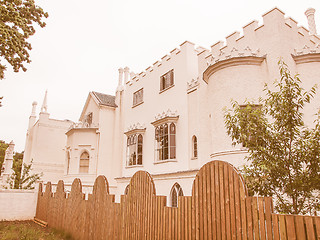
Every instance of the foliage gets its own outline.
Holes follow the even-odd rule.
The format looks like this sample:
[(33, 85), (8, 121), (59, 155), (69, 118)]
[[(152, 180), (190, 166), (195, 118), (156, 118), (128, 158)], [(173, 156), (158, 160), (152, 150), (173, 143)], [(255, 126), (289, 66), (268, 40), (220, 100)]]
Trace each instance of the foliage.
[(42, 175), (40, 174), (30, 174), (30, 172), (32, 168), (32, 162), (28, 164), (23, 163), (23, 152), (21, 153), (15, 153), (14, 158), (13, 165), (12, 170), (13, 168), (13, 174), (8, 178), (8, 182), (9, 188), (14, 189), (34, 189), (34, 184), (40, 179)]
[(1, 222), (0, 223), (0, 239), (5, 240), (19, 239), (22, 240), (22, 239), (29, 240), (39, 239), (54, 240), (72, 240), (72, 239), (71, 235), (64, 232), (49, 228), (44, 228), (38, 225), (37, 225), (31, 221), (15, 221), (7, 222), (3, 221)]
[(26, 40), (35, 33), (35, 30), (33, 24), (36, 23), (41, 27), (45, 27), (45, 24), (42, 20), (43, 17), (48, 18), (48, 13), (44, 12), (42, 8), (36, 5), (34, 0), (0, 0), (0, 54), (2, 62), (0, 65), (0, 80), (4, 78), (4, 74), (6, 67), (3, 63), (3, 59), (12, 66), (14, 71), (18, 72), (20, 68), (24, 71), (28, 70), (23, 64), (31, 62), (29, 52), (32, 48), (30, 43)]
[(279, 61), (279, 65), (281, 80), (274, 83), (275, 91), (270, 90), (266, 84), (264, 91), (266, 95), (265, 99), (260, 98), (258, 105), (248, 101), (243, 106), (239, 105), (236, 101), (232, 101), (232, 109), (225, 110), (225, 123), (228, 135), (231, 136), (234, 145), (241, 144), (248, 150), (248, 155), (246, 158), (249, 164), (242, 169), (250, 194), (258, 194), (264, 196), (272, 196), (276, 201), (275, 207), (278, 212), (282, 213), (299, 214), (312, 213), (320, 209), (319, 200), (316, 195), (319, 194), (320, 186), (320, 169), (319, 165), (320, 161), (320, 113), (316, 114), (317, 119), (313, 128), (307, 128), (303, 120), (303, 108), (314, 97), (316, 90), (316, 86), (312, 87), (309, 91), (305, 91), (301, 86), (301, 81), (297, 74), (292, 78), (287, 66), (283, 61)]
[(6, 150), (9, 145), (2, 140), (0, 140), (0, 177), (1, 175), (1, 169), (4, 161), (5, 153)]

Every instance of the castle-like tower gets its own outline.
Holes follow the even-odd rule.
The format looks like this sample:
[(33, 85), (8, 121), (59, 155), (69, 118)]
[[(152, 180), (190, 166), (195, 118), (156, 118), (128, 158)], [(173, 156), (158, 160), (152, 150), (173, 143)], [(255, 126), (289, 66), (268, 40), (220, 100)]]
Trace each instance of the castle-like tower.
[(47, 92), (46, 90), (38, 120), (36, 116), (36, 110), (37, 102), (32, 102), (32, 111), (29, 120), (28, 128), (26, 136), (26, 141), (23, 162), (27, 164), (32, 163), (32, 172), (42, 174), (41, 180), (45, 181), (57, 181), (63, 178), (66, 155), (64, 150), (66, 139), (65, 133), (72, 123), (70, 120), (58, 120), (49, 118), (50, 114), (48, 113), (47, 96)]
[[(200, 167), (212, 160), (224, 160), (238, 167), (245, 164), (246, 149), (239, 145), (233, 146), (224, 126), (224, 108), (230, 108), (231, 98), (241, 104), (245, 104), (247, 99), (257, 101), (259, 97), (263, 97), (265, 84), (271, 85), (279, 76), (278, 62), (281, 58), (286, 63), (293, 74), (299, 73), (304, 88), (309, 89), (315, 84), (319, 83), (320, 75), (320, 39), (317, 34), (313, 8), (306, 11), (310, 31), (304, 27), (299, 26), (294, 19), (286, 17), (280, 9), (274, 8), (263, 15), (263, 24), (254, 20), (243, 27), (243, 34), (235, 32), (226, 37), (226, 42), (219, 41), (207, 49), (186, 41), (140, 73), (130, 73), (129, 67), (119, 68), (119, 78), (115, 96), (94, 92), (90, 92), (78, 122), (66, 130), (70, 122), (51, 120), (47, 111), (46, 97), (38, 120), (36, 122), (34, 110), (30, 117), (26, 148), (26, 159), (34, 161), (34, 168), (45, 173), (45, 180), (57, 181), (62, 175), (67, 183), (71, 183), (74, 178), (80, 178), (84, 184), (92, 185), (95, 178), (102, 173), (109, 181), (111, 193), (124, 194), (126, 188), (132, 175), (139, 170), (146, 170), (152, 175), (158, 195), (171, 196), (171, 204), (177, 202), (172, 199), (179, 194), (190, 195), (193, 180)], [(313, 124), (314, 114), (319, 110), (320, 94), (318, 94), (310, 105), (306, 106), (304, 114), (307, 124)]]

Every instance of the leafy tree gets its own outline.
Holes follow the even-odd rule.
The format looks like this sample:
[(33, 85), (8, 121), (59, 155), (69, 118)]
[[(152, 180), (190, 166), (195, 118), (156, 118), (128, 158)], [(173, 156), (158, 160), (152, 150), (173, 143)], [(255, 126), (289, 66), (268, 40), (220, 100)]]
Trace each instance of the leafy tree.
[(32, 24), (36, 23), (40, 25), (40, 27), (45, 27), (45, 23), (42, 21), (43, 17), (48, 18), (48, 13), (44, 12), (42, 8), (36, 5), (34, 0), (0, 0), (0, 57), (1, 55), (0, 64), (0, 80), (4, 78), (4, 74), (6, 67), (3, 63), (4, 60), (12, 66), (14, 71), (18, 72), (20, 68), (24, 71), (28, 70), (23, 64), (31, 62), (29, 52), (32, 48), (30, 43), (26, 40), (36, 32)]
[(9, 145), (2, 140), (0, 140), (0, 175), (1, 177), (1, 172), (2, 166), (4, 161), (5, 153), (6, 150)]
[(320, 209), (319, 200), (320, 176), (320, 113), (316, 114), (317, 118), (313, 128), (308, 128), (303, 121), (303, 108), (314, 97), (316, 90), (316, 85), (306, 92), (301, 86), (301, 81), (298, 75), (292, 77), (286, 64), (281, 60), (279, 64), (281, 79), (274, 82), (275, 91), (270, 90), (266, 84), (264, 91), (266, 95), (265, 99), (260, 98), (258, 105), (248, 101), (242, 106), (232, 100), (232, 108), (225, 111), (225, 123), (228, 135), (233, 139), (233, 145), (241, 144), (248, 150), (248, 154), (246, 158), (249, 164), (242, 169), (250, 193), (265, 196), (272, 196), (276, 202), (275, 206), (277, 211), (281, 213), (299, 214), (312, 213)]
[(13, 158), (14, 158), (12, 169), (13, 169), (13, 174), (9, 177), (7, 183), (8, 181), (9, 188), (14, 189), (34, 189), (34, 184), (41, 178), (41, 174), (30, 174), (30, 173), (32, 166), (32, 162), (28, 164), (23, 163), (23, 154), (25, 153), (21, 152), (23, 153), (15, 153)]

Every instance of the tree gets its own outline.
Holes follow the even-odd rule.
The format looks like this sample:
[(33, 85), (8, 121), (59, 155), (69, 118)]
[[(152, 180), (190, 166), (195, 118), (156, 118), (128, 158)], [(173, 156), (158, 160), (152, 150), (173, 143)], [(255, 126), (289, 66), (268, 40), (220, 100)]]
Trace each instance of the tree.
[(264, 91), (266, 95), (265, 99), (260, 98), (258, 105), (247, 100), (246, 105), (239, 105), (236, 101), (232, 101), (232, 108), (225, 111), (225, 122), (227, 133), (232, 139), (233, 145), (241, 144), (248, 150), (248, 154), (246, 158), (249, 164), (245, 166), (242, 170), (250, 193), (265, 196), (272, 196), (276, 202), (275, 206), (277, 211), (281, 213), (299, 214), (312, 213), (317, 210), (320, 210), (319, 200), (316, 195), (319, 194), (320, 184), (320, 113), (316, 114), (317, 118), (313, 128), (308, 128), (303, 121), (303, 108), (314, 97), (316, 90), (316, 86), (312, 87), (309, 91), (305, 91), (301, 86), (301, 81), (297, 74), (292, 78), (287, 66), (283, 61), (279, 61), (279, 65), (281, 80), (274, 83), (275, 91), (270, 90), (266, 84)]
[(14, 189), (34, 189), (34, 184), (40, 179), (42, 175), (40, 174), (30, 174), (30, 172), (32, 168), (32, 162), (28, 164), (23, 163), (23, 156), (24, 152), (20, 153), (15, 152), (17, 153), (14, 154), (14, 159), (12, 168), (13, 172), (10, 177), (9, 177), (7, 182), (9, 186), (9, 188)]
[(44, 12), (42, 8), (36, 5), (34, 0), (0, 0), (0, 57), (1, 55), (0, 64), (0, 80), (4, 78), (4, 74), (6, 67), (3, 63), (3, 59), (13, 67), (14, 72), (18, 72), (20, 68), (24, 71), (27, 70), (23, 63), (31, 63), (29, 52), (32, 48), (30, 43), (26, 40), (31, 36), (34, 35), (35, 31), (33, 24), (35, 23), (39, 24), (41, 28), (45, 27), (45, 22), (42, 21), (43, 17), (48, 18), (48, 13)]

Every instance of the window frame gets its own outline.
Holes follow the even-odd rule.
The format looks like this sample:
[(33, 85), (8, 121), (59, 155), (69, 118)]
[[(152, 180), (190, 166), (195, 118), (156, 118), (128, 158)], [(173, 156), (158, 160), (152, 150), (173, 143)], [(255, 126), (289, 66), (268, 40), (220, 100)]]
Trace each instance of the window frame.
[[(90, 163), (90, 155), (88, 151), (86, 150), (85, 150), (80, 154), (79, 163), (79, 174), (87, 174), (89, 173)], [(82, 170), (81, 172), (81, 168), (83, 168), (83, 167), (87, 167), (87, 171), (83, 172)], [(88, 157), (86, 158), (82, 158), (83, 154), (86, 154), (84, 153), (88, 154)], [(85, 161), (89, 162), (87, 164), (83, 164), (84, 160)]]
[[(142, 167), (143, 165), (143, 159), (144, 149), (143, 145), (144, 137), (144, 133), (146, 129), (145, 128), (143, 129), (134, 129), (124, 133), (126, 136), (126, 147), (125, 166), (126, 168), (137, 167)], [(130, 149), (129, 147), (131, 146), (134, 145), (135, 153), (136, 153), (135, 164), (132, 163), (131, 165), (130, 160)], [(129, 142), (129, 140), (134, 142), (131, 145)], [(141, 158), (140, 163), (138, 163), (139, 159), (139, 155)], [(139, 139), (140, 136), (140, 141)], [(132, 139), (133, 137), (133, 141)]]
[[(172, 187), (170, 193), (170, 201), (171, 207), (175, 207), (177, 208), (178, 206), (178, 202), (179, 196), (184, 196), (183, 191), (181, 185), (176, 182)], [(174, 194), (175, 192), (175, 196), (173, 196)]]
[[(135, 107), (143, 103), (144, 101), (143, 102), (144, 93), (143, 95), (144, 91), (144, 88), (142, 88), (138, 90), (133, 93), (133, 102), (132, 107)], [(138, 98), (140, 97), (141, 99)]]
[[(174, 117), (166, 117), (156, 121), (152, 123), (155, 129), (154, 130), (155, 135), (154, 136), (154, 155), (155, 153), (154, 160), (154, 164), (161, 163), (172, 161), (177, 161), (177, 121), (179, 117), (180, 116), (176, 116)], [(173, 129), (170, 127), (174, 127)], [(166, 131), (167, 129), (167, 132), (163, 132)]]
[(161, 93), (165, 91), (174, 86), (174, 69), (172, 69), (170, 70), (164, 74), (160, 76), (160, 92), (158, 93)]

